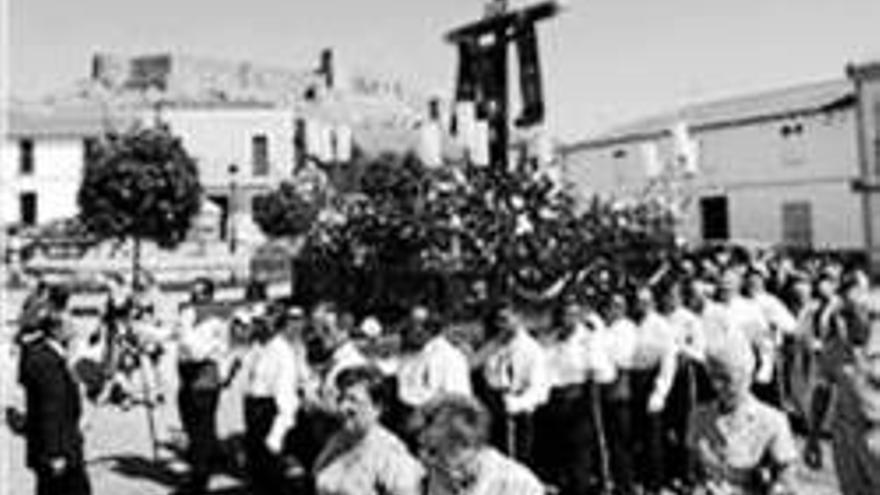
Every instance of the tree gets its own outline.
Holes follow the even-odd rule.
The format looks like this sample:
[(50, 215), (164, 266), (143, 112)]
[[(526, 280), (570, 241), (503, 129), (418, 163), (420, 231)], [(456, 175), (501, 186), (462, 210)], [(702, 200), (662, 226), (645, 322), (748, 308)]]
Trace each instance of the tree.
[(180, 139), (172, 134), (168, 126), (160, 125), (152, 128), (136, 128), (124, 133), (105, 136), (87, 162), (83, 179), (78, 194), (79, 216), (89, 231), (101, 239), (130, 239), (134, 241), (133, 264), (133, 279), (137, 279), (140, 269), (140, 245), (142, 240), (151, 240), (163, 248), (173, 248), (185, 239), (193, 218), (199, 211), (202, 198), (202, 189), (195, 161), (186, 151)]
[(256, 223), (265, 234), (272, 237), (295, 237), (305, 233), (310, 229), (322, 207), (323, 195), (319, 198), (311, 197), (294, 184), (290, 182), (282, 182), (277, 189), (266, 194), (256, 196), (254, 200), (253, 218)]

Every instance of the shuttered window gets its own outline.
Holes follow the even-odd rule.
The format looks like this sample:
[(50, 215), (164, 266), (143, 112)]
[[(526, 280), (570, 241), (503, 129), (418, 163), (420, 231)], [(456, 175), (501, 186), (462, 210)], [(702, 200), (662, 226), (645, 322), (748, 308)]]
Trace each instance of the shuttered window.
[(782, 209), (782, 224), (783, 242), (788, 245), (802, 247), (810, 247), (813, 243), (812, 207), (810, 203), (805, 201), (783, 203)]
[(252, 136), (252, 162), (253, 176), (257, 177), (269, 175), (269, 159), (268, 136), (260, 134)]

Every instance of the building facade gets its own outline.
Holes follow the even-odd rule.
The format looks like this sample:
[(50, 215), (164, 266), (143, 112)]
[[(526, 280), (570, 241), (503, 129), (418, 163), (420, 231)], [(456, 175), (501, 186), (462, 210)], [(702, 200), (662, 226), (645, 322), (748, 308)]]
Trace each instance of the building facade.
[[(864, 168), (878, 169), (861, 157), (872, 153), (862, 149), (863, 133), (872, 136), (860, 111), (866, 92), (851, 78), (836, 80), (686, 107), (674, 112), (637, 122), (592, 139), (562, 147), (564, 173), (568, 181), (583, 197), (595, 194), (608, 197), (626, 198), (665, 193), (681, 211), (680, 235), (693, 243), (708, 240), (749, 240), (796, 247), (853, 251), (869, 254), (876, 250), (877, 241), (870, 238), (880, 213), (875, 195), (859, 191), (855, 185), (865, 177)], [(696, 172), (683, 173), (677, 168), (673, 127), (685, 125), (696, 147)]]
[(863, 223), (869, 254), (875, 273), (880, 273), (880, 62), (862, 65), (853, 65), (848, 68), (848, 76), (854, 81), (857, 98), (856, 106), (857, 132), (857, 139), (859, 151), (859, 179), (856, 183), (854, 189), (860, 196), (862, 207), (865, 212)]
[(55, 110), (15, 107), (8, 113), (8, 128), (0, 142), (0, 208), (4, 224), (31, 226), (71, 216), (77, 211), (76, 199), (86, 157), (95, 139), (101, 135), (107, 123), (99, 113), (79, 110)]
[[(158, 115), (149, 111), (142, 113), (143, 120), (157, 117), (182, 139), (184, 147), (196, 161), (207, 198), (219, 206), (224, 223), (231, 213), (249, 218), (254, 197), (273, 189), (283, 179), (292, 177), (296, 158), (294, 146), (295, 122), (293, 110), (254, 103), (205, 103), (201, 104), (172, 104), (162, 107)], [(222, 237), (226, 236), (224, 227)]]

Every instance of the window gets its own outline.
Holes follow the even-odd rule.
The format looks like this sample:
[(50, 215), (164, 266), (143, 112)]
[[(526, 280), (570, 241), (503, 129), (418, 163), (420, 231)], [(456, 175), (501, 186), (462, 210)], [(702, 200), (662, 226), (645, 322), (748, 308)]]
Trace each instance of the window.
[(227, 240), (227, 229), (229, 221), (229, 197), (224, 195), (210, 195), (207, 199), (220, 209), (219, 222), (219, 236), (220, 240)]
[(20, 165), (19, 170), (21, 175), (32, 175), (35, 169), (34, 162), (34, 142), (30, 139), (22, 139), (19, 143), (19, 157)]
[(781, 140), (780, 159), (784, 166), (796, 166), (801, 165), (806, 162), (805, 149), (805, 128), (803, 124), (798, 122), (784, 123), (780, 128), (779, 132)]
[(811, 203), (804, 201), (799, 201), (797, 202), (790, 202), (782, 204), (782, 226), (783, 242), (788, 245), (800, 247), (808, 247), (812, 245), (813, 241), (812, 216)]
[(20, 220), (22, 224), (32, 226), (36, 224), (38, 215), (37, 204), (37, 195), (33, 192), (28, 192), (24, 193), (21, 193), (19, 198), (20, 208)]
[(252, 137), (252, 158), (253, 176), (266, 176), (269, 172), (269, 161), (268, 138), (266, 135), (259, 134)]

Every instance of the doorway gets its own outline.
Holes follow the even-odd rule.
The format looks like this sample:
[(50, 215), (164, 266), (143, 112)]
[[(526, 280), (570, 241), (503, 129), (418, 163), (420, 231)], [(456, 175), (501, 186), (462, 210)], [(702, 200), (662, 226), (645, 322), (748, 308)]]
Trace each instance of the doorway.
[(729, 213), (729, 204), (727, 196), (720, 195), (701, 198), (699, 204), (701, 224), (701, 232), (703, 240), (728, 240), (730, 236)]

